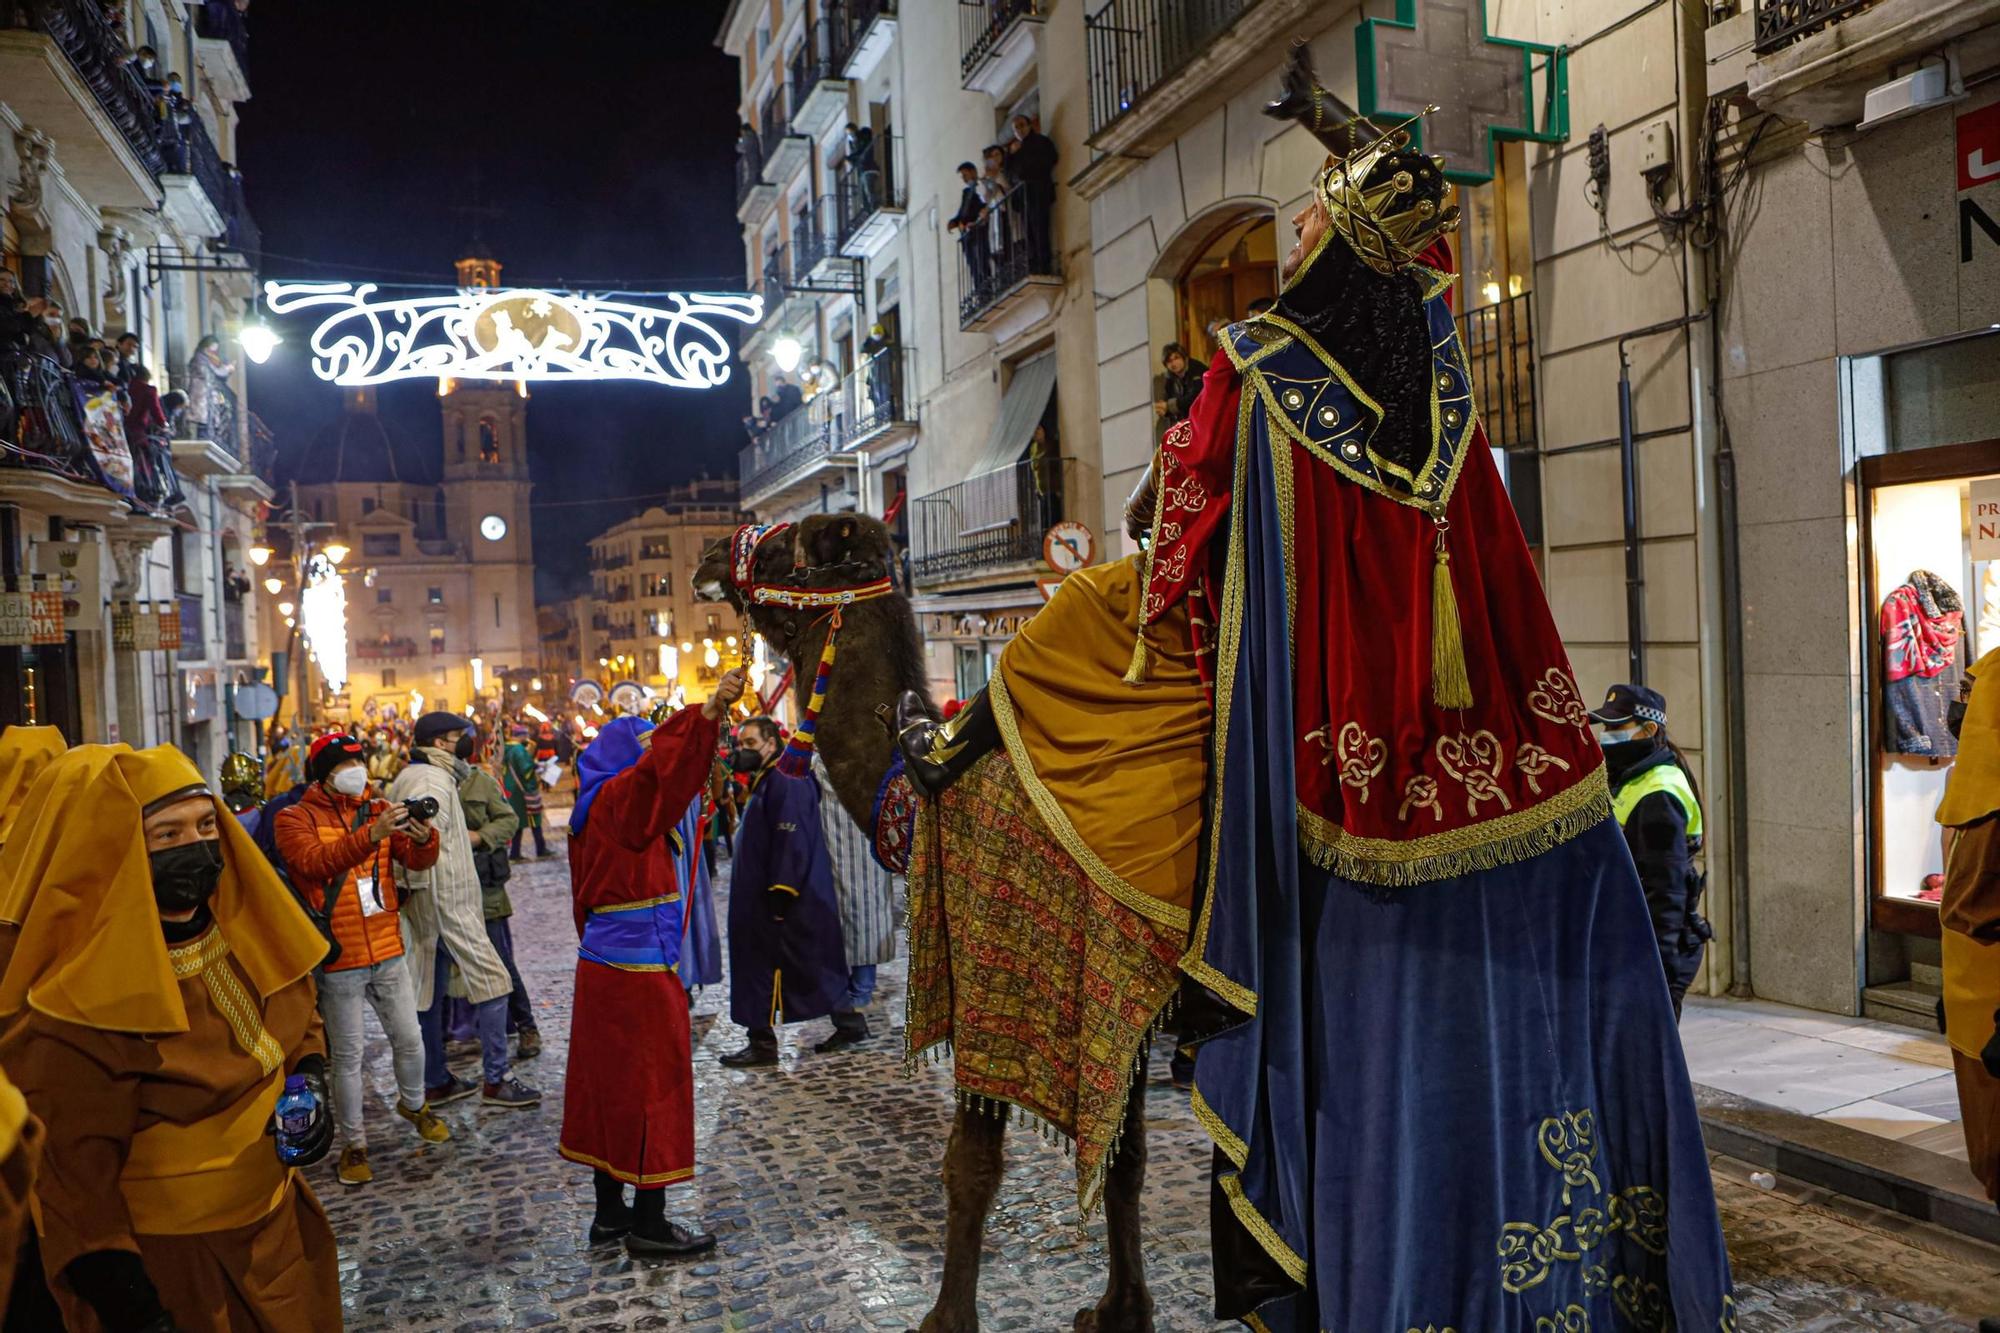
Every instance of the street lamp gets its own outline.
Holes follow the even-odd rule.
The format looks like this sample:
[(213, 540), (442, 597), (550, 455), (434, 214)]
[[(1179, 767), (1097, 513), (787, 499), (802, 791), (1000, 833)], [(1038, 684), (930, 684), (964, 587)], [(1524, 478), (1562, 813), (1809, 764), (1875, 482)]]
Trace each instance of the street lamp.
[(275, 575), (264, 579), (264, 587), (268, 594), (277, 595), (284, 586), (283, 580)]
[(345, 544), (335, 541), (327, 544), (321, 548), (323, 553), (332, 564), (337, 566), (342, 563), (349, 553), (349, 549)]
[(773, 360), (782, 372), (789, 373), (796, 369), (803, 355), (803, 345), (794, 337), (786, 336), (778, 339), (773, 343), (771, 353)]
[(277, 345), (283, 341), (282, 337), (261, 322), (246, 325), (239, 330), (238, 341), (252, 362), (260, 365), (266, 362)]
[(252, 564), (257, 567), (262, 567), (268, 564), (274, 552), (272, 547), (261, 543), (249, 547), (247, 554)]
[(277, 608), (281, 616), (290, 617), (294, 614), (295, 607), (293, 603), (289, 601), (282, 601), (278, 603)]

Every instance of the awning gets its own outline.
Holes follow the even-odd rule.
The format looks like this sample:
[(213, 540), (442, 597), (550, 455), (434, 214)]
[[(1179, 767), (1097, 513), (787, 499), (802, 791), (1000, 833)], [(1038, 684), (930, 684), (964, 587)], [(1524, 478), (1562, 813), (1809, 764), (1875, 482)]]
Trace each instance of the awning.
[(1050, 351), (1028, 361), (1017, 368), (1003, 394), (999, 416), (991, 435), (975, 464), (966, 474), (968, 478), (1010, 468), (1020, 462), (1032, 439), (1035, 428), (1043, 419), (1055, 388), (1056, 365), (1054, 352)]

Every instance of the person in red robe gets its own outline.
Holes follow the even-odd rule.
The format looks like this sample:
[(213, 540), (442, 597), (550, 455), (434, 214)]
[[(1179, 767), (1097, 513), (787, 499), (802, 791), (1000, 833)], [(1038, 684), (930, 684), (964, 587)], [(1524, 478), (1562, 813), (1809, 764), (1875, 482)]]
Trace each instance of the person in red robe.
[[(693, 1082), (687, 993), (678, 976), (684, 900), (670, 841), (690, 804), (706, 785), (722, 719), (745, 688), (741, 669), (726, 672), (706, 706), (681, 711), (656, 726), (632, 716), (610, 723), (578, 758), (579, 795), (570, 823), (569, 861), (580, 942), (559, 1153), (593, 1169), (597, 1204), (589, 1237), (593, 1246), (622, 1238), (633, 1255), (680, 1258), (710, 1250), (716, 1238), (666, 1219), (664, 1188), (694, 1175)], [(634, 1187), (634, 1203), (624, 1202), (626, 1185)]]

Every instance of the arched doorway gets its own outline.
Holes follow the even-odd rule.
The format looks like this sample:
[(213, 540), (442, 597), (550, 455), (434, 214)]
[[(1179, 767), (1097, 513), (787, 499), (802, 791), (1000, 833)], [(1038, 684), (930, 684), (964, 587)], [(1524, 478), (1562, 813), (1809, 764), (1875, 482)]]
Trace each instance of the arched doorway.
[(1227, 323), (1244, 319), (1252, 303), (1273, 297), (1277, 290), (1276, 228), (1273, 215), (1264, 208), (1238, 213), (1219, 222), (1177, 276), (1175, 283), (1177, 337), (1196, 359), (1206, 362), (1216, 349), (1206, 331), (1217, 321)]

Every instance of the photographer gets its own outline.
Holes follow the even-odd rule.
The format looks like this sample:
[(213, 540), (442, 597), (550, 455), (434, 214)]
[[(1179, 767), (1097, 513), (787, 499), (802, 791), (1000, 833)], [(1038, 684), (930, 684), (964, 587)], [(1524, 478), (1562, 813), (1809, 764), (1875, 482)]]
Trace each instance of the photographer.
[[(467, 719), (451, 713), (431, 712), (416, 720), (410, 760), (388, 791), (393, 803), (427, 798), (435, 810), (433, 821), (442, 844), (435, 864), (410, 876), (410, 895), (403, 916), (404, 943), (411, 959), (424, 1048), (427, 1098), (434, 1106), (479, 1092), (484, 1105), (519, 1109), (539, 1103), (540, 1093), (510, 1077), (506, 1027), (508, 1000), (515, 982), (487, 934), (481, 888), (458, 792), (469, 766), (454, 753), (459, 739), (473, 727)], [(448, 1071), (444, 1047), (444, 1004), (450, 968), (455, 963), (463, 978), (481, 1045), (484, 1086), (478, 1088)]]
[(397, 869), (424, 870), (435, 864), (441, 846), (434, 830), (401, 805), (370, 797), (363, 745), (352, 735), (334, 734), (313, 741), (307, 760), (308, 786), (299, 800), (275, 816), (275, 843), (297, 892), (336, 948), (320, 973), (319, 1002), (330, 1050), (337, 1124), (343, 1144), (336, 1175), (344, 1186), (360, 1186), (372, 1181), (364, 1125), (364, 1002), (372, 1007), (390, 1041), (399, 1096), (398, 1111), (428, 1143), (445, 1141), (450, 1131), (426, 1103), (424, 1081), (424, 1054), (398, 920), (402, 904), (396, 881)]

